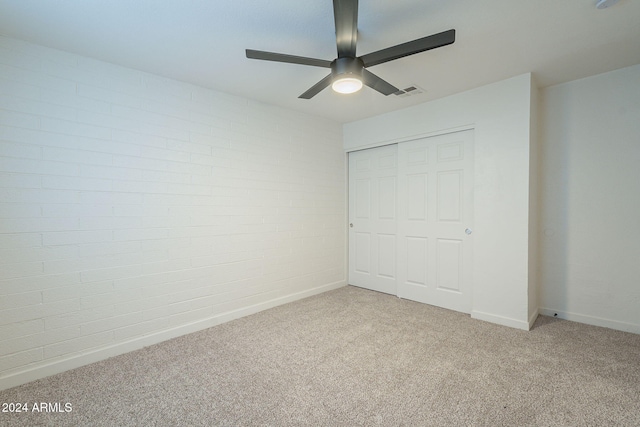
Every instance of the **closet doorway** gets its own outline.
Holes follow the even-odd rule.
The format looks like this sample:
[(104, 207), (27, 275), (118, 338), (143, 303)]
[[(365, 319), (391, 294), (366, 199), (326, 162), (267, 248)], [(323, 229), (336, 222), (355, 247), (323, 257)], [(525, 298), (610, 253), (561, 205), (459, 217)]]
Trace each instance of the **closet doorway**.
[(473, 130), (425, 138), (349, 153), (349, 284), (466, 313), (471, 313), (472, 301), (473, 180)]

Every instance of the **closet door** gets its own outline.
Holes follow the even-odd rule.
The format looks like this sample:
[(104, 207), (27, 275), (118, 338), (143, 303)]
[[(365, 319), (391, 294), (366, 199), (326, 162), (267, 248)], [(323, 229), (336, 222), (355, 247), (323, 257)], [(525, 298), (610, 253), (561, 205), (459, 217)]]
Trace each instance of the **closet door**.
[(349, 284), (395, 295), (397, 295), (397, 246), (396, 241), (397, 219), (397, 144), (349, 153)]
[(398, 296), (409, 299), (467, 313), (471, 312), (472, 302), (471, 274), (472, 262), (473, 176), (473, 131), (465, 131), (401, 143), (398, 150)]

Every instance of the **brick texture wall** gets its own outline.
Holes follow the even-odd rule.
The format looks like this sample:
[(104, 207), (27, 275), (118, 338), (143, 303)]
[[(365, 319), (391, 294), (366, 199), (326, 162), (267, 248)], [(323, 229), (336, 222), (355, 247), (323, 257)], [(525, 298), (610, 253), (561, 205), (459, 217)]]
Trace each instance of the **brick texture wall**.
[(345, 161), (340, 124), (180, 82), (0, 36), (0, 379), (5, 387), (113, 355), (345, 284)]

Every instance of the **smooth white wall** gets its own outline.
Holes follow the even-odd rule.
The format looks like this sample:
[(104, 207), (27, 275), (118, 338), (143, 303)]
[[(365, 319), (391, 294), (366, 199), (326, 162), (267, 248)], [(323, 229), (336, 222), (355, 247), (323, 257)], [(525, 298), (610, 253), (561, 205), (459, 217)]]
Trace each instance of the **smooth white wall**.
[(523, 329), (530, 328), (529, 307), (529, 198), (530, 172), (529, 165), (531, 132), (532, 82), (530, 73), (452, 96), (405, 109), (350, 123), (344, 125), (344, 149), (349, 151), (463, 129), (475, 128), (475, 172), (473, 240), (474, 255), (473, 276), (473, 317)]
[(345, 167), (341, 125), (337, 123), (219, 93), (199, 87), (10, 39), (0, 37), (0, 389), (130, 350), (345, 284)]
[(640, 64), (611, 72), (547, 88), (541, 91), (542, 120), (541, 127), (542, 156), (541, 179), (542, 212), (541, 216), (542, 248), (540, 303), (542, 313), (587, 323), (640, 333), (640, 165)]

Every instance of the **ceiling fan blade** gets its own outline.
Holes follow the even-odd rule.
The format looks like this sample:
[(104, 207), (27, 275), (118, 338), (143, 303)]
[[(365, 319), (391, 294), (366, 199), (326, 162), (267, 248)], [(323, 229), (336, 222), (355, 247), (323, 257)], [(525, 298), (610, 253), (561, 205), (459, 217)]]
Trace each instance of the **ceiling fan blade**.
[(331, 84), (332, 79), (332, 75), (330, 74), (321, 80), (305, 92), (298, 97), (302, 99), (310, 99), (316, 95), (324, 89)]
[(333, 0), (337, 47), (338, 57), (356, 57), (357, 30), (358, 8), (358, 0)]
[(363, 68), (363, 83), (368, 86), (381, 93), (387, 96), (394, 93), (399, 91), (399, 89), (367, 70)]
[(360, 57), (365, 67), (369, 67), (400, 58), (454, 43), (455, 39), (455, 29), (446, 31), (425, 37), (398, 45), (367, 54)]
[(292, 55), (269, 52), (246, 49), (246, 57), (252, 59), (266, 60), (271, 61), (289, 63), (313, 66), (328, 68), (330, 68), (332, 61), (330, 61), (319, 59), (296, 56)]

